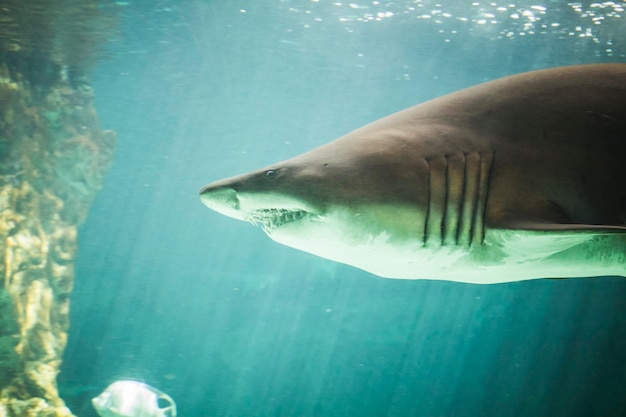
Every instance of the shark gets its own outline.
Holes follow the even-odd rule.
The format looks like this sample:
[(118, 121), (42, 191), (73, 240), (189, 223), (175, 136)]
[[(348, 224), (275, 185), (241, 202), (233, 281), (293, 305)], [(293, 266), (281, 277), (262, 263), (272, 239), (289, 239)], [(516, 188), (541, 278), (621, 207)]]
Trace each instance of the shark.
[(200, 190), (200, 199), (208, 208), (232, 218), (257, 224), (276, 242), (386, 278), (444, 280), (480, 284), (490, 284), (544, 278), (626, 276), (626, 64), (591, 64), (537, 70), (501, 78), (439, 97), (380, 119), (308, 152), (255, 171), (210, 183)]

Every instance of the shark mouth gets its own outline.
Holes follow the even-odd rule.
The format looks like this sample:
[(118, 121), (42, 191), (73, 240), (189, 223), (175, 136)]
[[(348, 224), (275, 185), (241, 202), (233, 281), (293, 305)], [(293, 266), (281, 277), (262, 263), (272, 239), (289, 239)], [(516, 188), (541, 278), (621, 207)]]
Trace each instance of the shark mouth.
[(321, 217), (304, 210), (294, 209), (279, 209), (273, 208), (271, 209), (263, 209), (254, 211), (246, 216), (246, 220), (247, 220), (254, 224), (260, 224), (265, 232), (269, 233), (287, 224), (299, 221), (306, 218), (312, 219), (317, 219)]

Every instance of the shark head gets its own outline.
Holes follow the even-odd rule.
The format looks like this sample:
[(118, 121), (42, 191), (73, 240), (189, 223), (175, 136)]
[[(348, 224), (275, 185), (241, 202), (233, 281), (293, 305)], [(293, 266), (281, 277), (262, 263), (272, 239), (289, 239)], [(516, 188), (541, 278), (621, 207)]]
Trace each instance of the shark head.
[[(279, 243), (329, 259), (363, 268), (371, 257), (395, 246), (417, 246), (422, 244), (428, 206), (427, 201), (428, 176), (422, 174), (428, 170), (426, 160), (416, 164), (414, 158), (406, 154), (401, 157), (392, 149), (402, 145), (403, 139), (391, 136), (384, 149), (379, 146), (368, 147), (369, 140), (361, 138), (362, 144), (361, 151), (346, 153), (341, 143), (334, 142), (299, 156), (250, 173), (221, 180), (207, 185), (200, 192), (201, 201), (208, 207), (226, 216), (260, 225), (268, 236)], [(374, 270), (375, 266), (368, 266), (367, 270)]]

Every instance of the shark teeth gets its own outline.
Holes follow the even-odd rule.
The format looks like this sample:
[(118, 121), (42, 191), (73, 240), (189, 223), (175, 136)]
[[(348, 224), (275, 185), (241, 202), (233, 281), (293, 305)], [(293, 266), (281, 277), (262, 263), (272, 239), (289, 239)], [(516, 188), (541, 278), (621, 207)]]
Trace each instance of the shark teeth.
[(254, 224), (260, 223), (265, 232), (268, 233), (275, 230), (279, 227), (292, 222), (298, 221), (310, 216), (315, 217), (310, 213), (303, 210), (281, 209), (260, 209), (249, 214), (246, 218), (249, 221)]

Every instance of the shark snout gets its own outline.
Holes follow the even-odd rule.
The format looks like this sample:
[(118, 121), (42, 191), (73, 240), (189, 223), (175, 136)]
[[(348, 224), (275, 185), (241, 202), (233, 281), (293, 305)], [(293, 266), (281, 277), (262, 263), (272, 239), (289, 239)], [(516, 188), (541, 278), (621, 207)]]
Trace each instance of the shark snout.
[(240, 202), (237, 193), (233, 188), (215, 186), (210, 184), (200, 189), (200, 198), (202, 203), (209, 208), (224, 215), (240, 220), (245, 220), (245, 214), (240, 209)]

